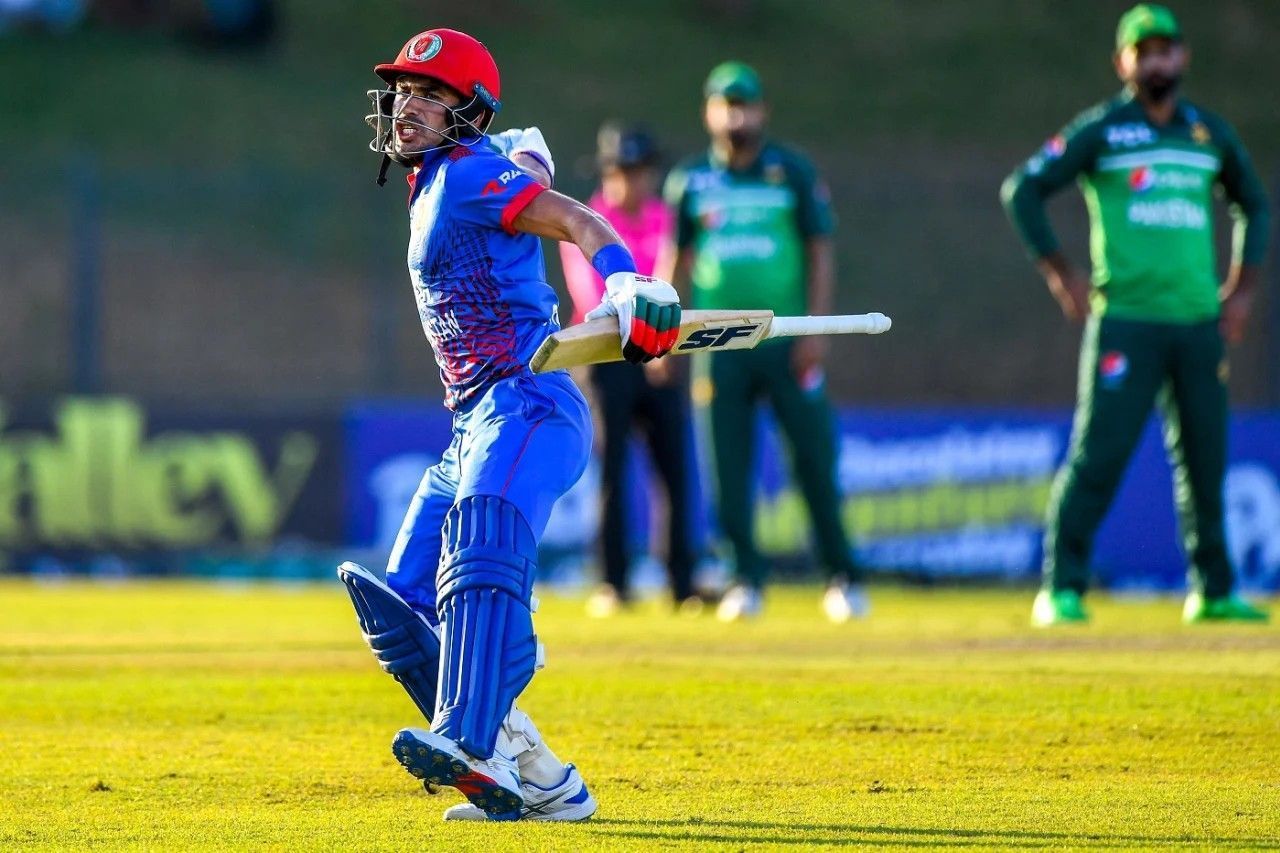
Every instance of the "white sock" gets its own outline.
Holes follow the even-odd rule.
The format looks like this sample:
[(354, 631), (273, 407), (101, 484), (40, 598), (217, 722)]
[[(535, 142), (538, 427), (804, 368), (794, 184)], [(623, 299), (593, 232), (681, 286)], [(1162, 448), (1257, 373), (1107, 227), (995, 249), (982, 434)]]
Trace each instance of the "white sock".
[(543, 741), (517, 758), (521, 777), (543, 788), (550, 788), (561, 783), (565, 776), (566, 767)]
[(499, 738), (499, 747), (503, 752), (516, 758), (521, 778), (541, 787), (548, 788), (559, 784), (564, 777), (566, 770), (565, 766), (544, 742), (539, 731), (527, 714), (513, 706), (503, 724)]

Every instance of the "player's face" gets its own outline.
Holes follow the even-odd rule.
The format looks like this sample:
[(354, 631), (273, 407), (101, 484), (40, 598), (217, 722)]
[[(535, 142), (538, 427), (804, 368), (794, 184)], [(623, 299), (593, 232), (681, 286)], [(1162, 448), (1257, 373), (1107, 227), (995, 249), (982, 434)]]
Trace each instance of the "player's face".
[(402, 75), (397, 80), (395, 86), (396, 95), (392, 111), (394, 126), (393, 140), (398, 152), (406, 155), (416, 153), (439, 146), (446, 141), (441, 134), (449, 128), (453, 122), (447, 109), (461, 104), (461, 96), (449, 86), (430, 78)]
[(1123, 49), (1115, 57), (1116, 72), (1121, 79), (1152, 101), (1162, 101), (1174, 92), (1179, 84), (1189, 62), (1189, 51), (1183, 42), (1163, 37), (1151, 37)]
[(704, 118), (707, 129), (713, 139), (725, 142), (736, 148), (748, 146), (758, 141), (762, 135), (767, 119), (767, 109), (762, 101), (744, 101), (717, 96), (712, 96), (706, 100)]

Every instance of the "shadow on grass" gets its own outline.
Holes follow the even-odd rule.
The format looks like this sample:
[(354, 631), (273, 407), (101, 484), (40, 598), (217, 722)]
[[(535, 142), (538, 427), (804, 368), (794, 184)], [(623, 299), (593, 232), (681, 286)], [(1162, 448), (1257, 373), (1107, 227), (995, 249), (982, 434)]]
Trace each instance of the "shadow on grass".
[(717, 820), (658, 820), (646, 821), (594, 819), (587, 826), (603, 836), (661, 841), (688, 840), (711, 843), (863, 845), (914, 847), (959, 847), (992, 846), (1015, 848), (1042, 848), (1046, 846), (1113, 847), (1181, 846), (1191, 844), (1230, 848), (1280, 850), (1280, 836), (1231, 838), (1216, 836), (1183, 835), (1174, 836), (998, 830), (954, 829), (847, 824), (826, 824)]

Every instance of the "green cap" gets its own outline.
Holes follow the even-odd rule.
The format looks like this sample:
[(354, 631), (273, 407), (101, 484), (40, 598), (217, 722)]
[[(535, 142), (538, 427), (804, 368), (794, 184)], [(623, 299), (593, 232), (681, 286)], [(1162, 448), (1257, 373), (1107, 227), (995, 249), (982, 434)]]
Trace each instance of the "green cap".
[(1153, 37), (1163, 37), (1179, 41), (1182, 37), (1180, 26), (1173, 14), (1166, 6), (1144, 3), (1132, 8), (1121, 17), (1116, 31), (1116, 46), (1118, 51), (1136, 44), (1145, 39)]
[(728, 61), (716, 66), (709, 74), (704, 86), (704, 97), (722, 96), (727, 99), (751, 102), (763, 100), (763, 89), (758, 73), (751, 67), (742, 62)]

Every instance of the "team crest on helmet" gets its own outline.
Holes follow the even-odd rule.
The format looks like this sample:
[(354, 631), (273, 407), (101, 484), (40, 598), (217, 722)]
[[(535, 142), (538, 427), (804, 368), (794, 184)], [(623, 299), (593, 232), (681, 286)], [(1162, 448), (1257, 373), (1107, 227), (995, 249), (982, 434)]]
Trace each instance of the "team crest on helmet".
[(419, 37), (410, 44), (406, 52), (406, 59), (415, 62), (424, 62), (436, 56), (442, 47), (443, 41), (440, 35), (435, 33), (430, 33)]

